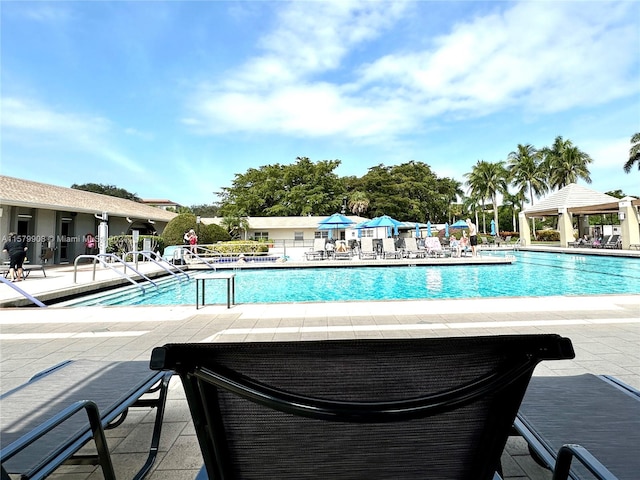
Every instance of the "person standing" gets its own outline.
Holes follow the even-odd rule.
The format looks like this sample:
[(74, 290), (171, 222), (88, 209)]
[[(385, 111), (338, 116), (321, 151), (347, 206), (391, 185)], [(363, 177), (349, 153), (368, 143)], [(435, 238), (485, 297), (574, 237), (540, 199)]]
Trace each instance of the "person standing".
[(470, 218), (466, 218), (466, 222), (469, 229), (469, 242), (471, 246), (472, 254), (474, 258), (477, 254), (477, 230), (476, 225), (472, 222)]
[(195, 231), (192, 229), (188, 231), (189, 235), (189, 240), (190, 250), (192, 254), (196, 254), (197, 248), (197, 244), (198, 238)]
[(10, 259), (9, 272), (12, 282), (17, 282), (24, 280), (23, 271), (23, 263), (26, 257), (27, 246), (25, 240), (21, 240), (19, 236), (15, 232), (11, 232), (9, 235), (8, 241), (4, 244), (3, 251), (8, 253)]

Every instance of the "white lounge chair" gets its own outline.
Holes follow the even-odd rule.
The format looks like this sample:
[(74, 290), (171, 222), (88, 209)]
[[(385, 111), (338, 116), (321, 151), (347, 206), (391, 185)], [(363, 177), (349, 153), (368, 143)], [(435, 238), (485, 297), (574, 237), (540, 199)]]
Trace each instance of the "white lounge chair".
[(314, 246), (310, 251), (305, 253), (306, 259), (309, 260), (321, 260), (325, 258), (325, 247), (326, 239), (322, 238), (315, 238), (314, 241)]
[(439, 238), (435, 237), (426, 237), (425, 240), (425, 248), (429, 256), (434, 257), (441, 257), (450, 256), (451, 252), (444, 250), (439, 240)]
[(415, 238), (409, 237), (404, 239), (404, 255), (408, 258), (423, 258), (425, 255), (425, 251), (418, 248), (418, 246)]
[(373, 239), (369, 237), (362, 237), (361, 240), (361, 244), (359, 256), (360, 259), (365, 259), (369, 258), (376, 259), (377, 255), (374, 249), (373, 244)]
[(396, 249), (395, 242), (394, 238), (386, 238), (382, 240), (383, 250), (383, 258), (391, 258), (396, 259), (402, 257), (402, 253)]

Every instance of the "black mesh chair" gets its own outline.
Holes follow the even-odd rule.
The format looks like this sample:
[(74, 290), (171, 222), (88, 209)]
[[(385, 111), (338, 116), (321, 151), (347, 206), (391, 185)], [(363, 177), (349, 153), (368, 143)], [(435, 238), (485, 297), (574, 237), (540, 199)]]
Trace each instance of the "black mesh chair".
[(519, 336), (253, 343), (169, 344), (152, 351), (151, 369), (172, 370), (181, 375), (209, 479), (430, 479), (481, 480), (494, 478), (506, 440), (535, 366), (542, 360), (574, 358), (571, 340), (554, 335)]

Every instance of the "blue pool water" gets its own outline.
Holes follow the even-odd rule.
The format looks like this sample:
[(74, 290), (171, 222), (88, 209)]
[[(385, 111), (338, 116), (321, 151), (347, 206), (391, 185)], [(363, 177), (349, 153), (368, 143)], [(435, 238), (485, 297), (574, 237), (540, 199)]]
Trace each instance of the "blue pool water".
[[(237, 270), (236, 275), (236, 303), (275, 303), (433, 299), (576, 295), (619, 294), (640, 293), (640, 259), (528, 252), (509, 252), (517, 258), (512, 265), (493, 265), (427, 266), (275, 269)], [(174, 305), (195, 303), (195, 280), (181, 281), (173, 278), (158, 282), (158, 289), (148, 286), (145, 293), (132, 286), (113, 292), (87, 298), (72, 305)], [(206, 282), (206, 304), (226, 304), (226, 281)]]

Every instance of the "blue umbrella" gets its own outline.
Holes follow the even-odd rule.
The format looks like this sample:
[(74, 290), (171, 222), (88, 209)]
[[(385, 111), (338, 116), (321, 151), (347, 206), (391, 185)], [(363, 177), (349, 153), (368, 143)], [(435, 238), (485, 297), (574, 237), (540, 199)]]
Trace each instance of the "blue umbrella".
[(326, 218), (319, 222), (319, 229), (322, 225), (322, 228), (334, 228), (342, 226), (344, 227), (350, 225), (354, 224), (355, 222), (343, 215), (339, 213), (334, 213), (334, 214)]
[(431, 223), (429, 220), (427, 223), (427, 237), (431, 237), (432, 233), (431, 230)]
[(449, 225), (447, 221), (445, 224), (445, 238), (448, 238), (449, 236)]
[(384, 216), (377, 217), (365, 223), (363, 227), (365, 228), (388, 227), (393, 227), (396, 236), (398, 233), (398, 226), (402, 225), (402, 223), (386, 215), (382, 215)]
[(416, 238), (420, 238), (421, 234), (420, 236), (420, 227), (419, 223), (416, 223), (415, 227), (416, 229)]
[(454, 223), (455, 224), (450, 225), (450, 228), (468, 228), (468, 226), (464, 220), (459, 220)]
[(491, 235), (494, 236), (496, 235), (495, 224), (495, 222), (492, 218), (491, 223)]

